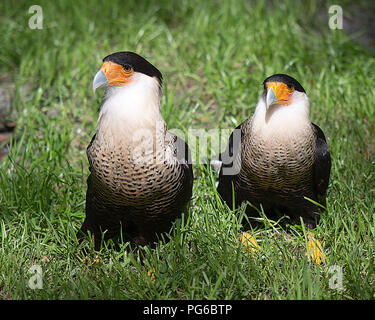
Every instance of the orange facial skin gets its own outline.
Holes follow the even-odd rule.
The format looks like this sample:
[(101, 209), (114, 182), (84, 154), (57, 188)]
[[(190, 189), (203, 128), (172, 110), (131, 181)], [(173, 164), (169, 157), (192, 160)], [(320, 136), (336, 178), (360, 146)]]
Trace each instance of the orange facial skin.
[(283, 105), (289, 105), (290, 103), (290, 96), (294, 91), (294, 89), (290, 89), (285, 83), (279, 82), (268, 82), (270, 83), (266, 83), (267, 90), (270, 88), (272, 88), (275, 94), (277, 99), (277, 103)]
[(104, 62), (100, 69), (103, 70), (104, 73), (108, 81), (108, 86), (121, 86), (130, 81), (130, 77), (132, 76), (134, 72), (133, 68), (128, 69), (130, 70), (125, 70), (123, 66), (113, 62)]

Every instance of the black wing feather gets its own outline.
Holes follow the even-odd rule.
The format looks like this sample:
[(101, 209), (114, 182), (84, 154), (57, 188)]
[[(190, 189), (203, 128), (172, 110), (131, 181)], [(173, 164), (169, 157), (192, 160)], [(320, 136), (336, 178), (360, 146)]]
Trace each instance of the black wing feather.
[[(219, 181), (218, 185), (217, 190), (219, 194), (226, 203), (230, 209), (233, 207), (233, 191), (234, 183), (238, 174), (224, 174), (224, 170), (227, 168), (233, 168), (234, 164), (233, 160), (241, 151), (242, 135), (240, 140), (236, 139), (236, 145), (234, 145), (233, 131), (229, 138), (227, 148), (224, 153), (219, 154), (219, 159), (222, 163), (219, 175)], [(234, 190), (236, 197), (235, 199), (236, 203), (239, 203), (240, 197), (237, 191), (238, 190)], [(235, 130), (242, 130), (242, 126), (246, 120), (236, 127)]]
[(192, 196), (193, 178), (194, 180), (193, 174), (192, 161), (191, 156), (191, 152), (186, 142), (177, 136), (175, 135), (176, 139), (174, 143), (177, 154), (177, 158), (182, 167), (184, 174), (183, 189), (180, 194), (181, 194), (182, 201), (183, 205), (187, 205)]
[(313, 180), (315, 191), (318, 197), (319, 198), (324, 197), (326, 193), (328, 187), (331, 167), (331, 158), (325, 136), (322, 130), (316, 125), (313, 122), (312, 124), (316, 137), (316, 149), (315, 160), (313, 166)]

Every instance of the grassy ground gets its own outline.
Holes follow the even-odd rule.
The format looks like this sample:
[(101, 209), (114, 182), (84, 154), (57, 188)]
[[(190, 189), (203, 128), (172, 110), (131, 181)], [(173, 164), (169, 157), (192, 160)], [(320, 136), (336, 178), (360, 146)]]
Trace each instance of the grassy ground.
[[(2, 1), (0, 5), (0, 74), (11, 80), (15, 87), (12, 103), (17, 126), (9, 147), (9, 155), (0, 162), (0, 299), (349, 299), (373, 299), (375, 292), (375, 203), (374, 164), (375, 142), (375, 88), (375, 55), (347, 37), (342, 30), (329, 30), (327, 20), (317, 18), (329, 10), (326, 2), (261, 1), (156, 1), (116, 1), (105, 5), (90, 1), (40, 1), (44, 17), (42, 30), (28, 29), (28, 9), (34, 1)], [(263, 78), (274, 73), (288, 73), (298, 79), (307, 91), (312, 106), (311, 117), (326, 133), (333, 161), (326, 209), (315, 232), (316, 238), (322, 239), (327, 262), (318, 266), (305, 256), (307, 233), (299, 226), (283, 227), (264, 218), (264, 227), (249, 231), (262, 248), (254, 254), (242, 250), (238, 238), (242, 231), (240, 217), (236, 217), (219, 201), (214, 186), (216, 175), (197, 165), (190, 216), (177, 221), (170, 233), (170, 242), (163, 241), (153, 250), (146, 248), (145, 266), (140, 265), (136, 255), (126, 253), (126, 242), (117, 250), (105, 247), (96, 254), (87, 242), (78, 246), (75, 235), (84, 218), (86, 179), (88, 171), (85, 149), (94, 133), (101, 96), (92, 96), (91, 83), (104, 55), (121, 50), (136, 51), (161, 69), (165, 80), (162, 112), (170, 128), (233, 128), (252, 114), (261, 91)], [(43, 272), (43, 289), (31, 289), (29, 267), (40, 264)], [(332, 289), (333, 269), (335, 265), (343, 274), (342, 290)], [(155, 281), (146, 272), (155, 268)], [(345, 14), (348, 7), (347, 2), (341, 2)], [(81, 246), (89, 251), (85, 257)]]

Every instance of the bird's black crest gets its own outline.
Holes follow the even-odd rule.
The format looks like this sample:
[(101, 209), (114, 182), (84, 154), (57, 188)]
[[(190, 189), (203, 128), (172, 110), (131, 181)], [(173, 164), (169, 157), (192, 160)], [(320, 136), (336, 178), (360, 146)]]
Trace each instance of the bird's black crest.
[(304, 88), (301, 85), (297, 80), (290, 76), (285, 74), (275, 74), (265, 79), (263, 83), (264, 85), (265, 90), (266, 88), (266, 83), (271, 82), (281, 82), (286, 84), (289, 88), (293, 88), (297, 91), (301, 92), (305, 92)]
[(162, 82), (162, 75), (160, 71), (145, 59), (139, 55), (135, 53), (127, 51), (117, 52), (109, 55), (104, 58), (102, 62), (108, 62), (108, 61), (116, 63), (122, 65), (122, 66), (129, 65), (133, 68), (135, 72), (139, 72), (147, 75), (151, 77), (155, 77), (159, 79), (160, 85)]

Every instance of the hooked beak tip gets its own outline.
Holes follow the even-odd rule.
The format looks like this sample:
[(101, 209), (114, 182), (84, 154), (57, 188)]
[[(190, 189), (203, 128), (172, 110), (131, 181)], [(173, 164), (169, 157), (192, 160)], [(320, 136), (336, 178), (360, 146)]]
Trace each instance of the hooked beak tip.
[(277, 102), (277, 98), (273, 89), (271, 88), (269, 88), (267, 92), (266, 101), (266, 109), (268, 110), (269, 107), (273, 104)]
[(102, 69), (100, 69), (96, 74), (93, 81), (93, 91), (94, 95), (96, 91), (98, 88), (104, 87), (108, 85), (108, 81)]

